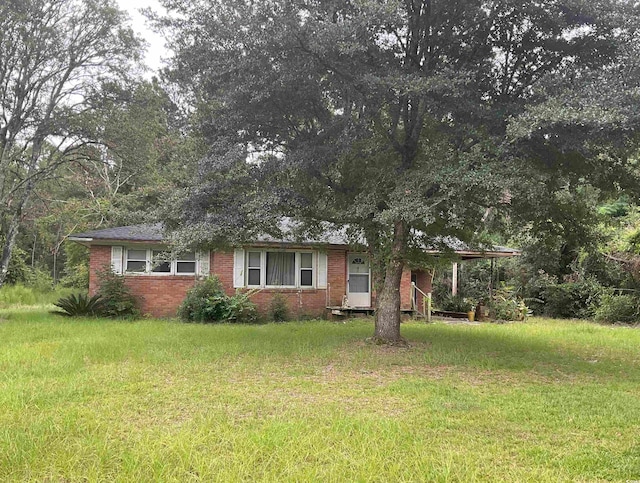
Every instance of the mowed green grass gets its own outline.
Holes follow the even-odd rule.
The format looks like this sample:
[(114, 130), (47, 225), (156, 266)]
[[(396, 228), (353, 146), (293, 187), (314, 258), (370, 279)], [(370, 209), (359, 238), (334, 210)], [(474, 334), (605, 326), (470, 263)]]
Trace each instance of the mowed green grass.
[(443, 481), (583, 481), (640, 479), (640, 330), (578, 322), (534, 319), (526, 324), (484, 325), (402, 324), (403, 335), (412, 343), (409, 349), (376, 347), (362, 342), (372, 331), (372, 321), (282, 323), (253, 326), (183, 324), (178, 322), (150, 320), (131, 322), (63, 319), (38, 310), (0, 311), (0, 481)]

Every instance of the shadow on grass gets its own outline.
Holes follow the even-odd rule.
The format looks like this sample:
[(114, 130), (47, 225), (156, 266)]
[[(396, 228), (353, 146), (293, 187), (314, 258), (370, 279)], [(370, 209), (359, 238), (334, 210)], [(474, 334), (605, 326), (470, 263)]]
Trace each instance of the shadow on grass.
[[(373, 334), (373, 320), (354, 320), (344, 324), (321, 321), (276, 323), (261, 325), (207, 324), (186, 324), (175, 321), (146, 320), (131, 322), (100, 320), (77, 320), (49, 315), (45, 310), (14, 310), (0, 313), (6, 323), (0, 323), (0, 338), (7, 344), (19, 345), (40, 342), (56, 342), (56, 355), (105, 362), (124, 360), (153, 360), (159, 363), (170, 363), (176, 359), (225, 362), (245, 358), (276, 362), (296, 359), (300, 363), (329, 364), (337, 360), (353, 367), (383, 368), (399, 365), (421, 367), (455, 367), (478, 371), (504, 370), (524, 374), (533, 373), (548, 377), (566, 378), (572, 375), (616, 378), (620, 381), (640, 381), (639, 353), (629, 349), (631, 345), (616, 333), (597, 330), (591, 335), (569, 323), (539, 328), (534, 324), (464, 326), (407, 324), (402, 326), (402, 335), (414, 345), (408, 350), (391, 350), (363, 344), (363, 340)], [(639, 338), (635, 333), (624, 336)]]
[(564, 377), (572, 375), (590, 375), (596, 377), (613, 377), (628, 381), (636, 381), (640, 379), (640, 370), (634, 357), (629, 355), (624, 348), (617, 348), (615, 344), (598, 347), (597, 340), (586, 344), (575, 343), (567, 344), (565, 330), (556, 334), (552, 331), (540, 333), (523, 324), (495, 326), (448, 326), (439, 324), (422, 327), (416, 326), (404, 328), (404, 335), (409, 341), (426, 343), (426, 349), (422, 351), (423, 361), (430, 365), (456, 366), (484, 370), (503, 370), (535, 373), (548, 377)]

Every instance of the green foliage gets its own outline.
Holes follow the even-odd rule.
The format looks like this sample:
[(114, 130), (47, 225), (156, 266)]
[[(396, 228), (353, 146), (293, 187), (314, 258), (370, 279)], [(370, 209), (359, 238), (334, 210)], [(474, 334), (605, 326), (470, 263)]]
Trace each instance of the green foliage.
[(26, 270), (24, 282), (26, 286), (31, 287), (34, 291), (38, 292), (43, 293), (51, 292), (54, 287), (54, 282), (49, 272), (38, 268)]
[(97, 273), (99, 284), (98, 295), (101, 296), (102, 307), (100, 315), (105, 317), (114, 318), (127, 318), (139, 316), (138, 301), (126, 284), (124, 276), (113, 273), (111, 267), (107, 264), (101, 268)]
[(530, 310), (522, 299), (515, 296), (513, 289), (505, 287), (494, 291), (494, 295), (489, 304), (490, 317), (494, 320), (503, 321), (524, 321), (530, 314)]
[(63, 286), (78, 289), (88, 289), (89, 283), (89, 252), (87, 248), (79, 244), (67, 242), (64, 246), (65, 263), (63, 272), (63, 276), (60, 281)]
[(600, 304), (595, 311), (595, 320), (600, 322), (634, 324), (640, 323), (640, 301), (637, 296), (627, 295), (615, 295), (611, 293), (607, 293), (602, 296)]
[(184, 321), (191, 322), (210, 322), (223, 320), (227, 312), (226, 295), (220, 281), (217, 276), (212, 276), (196, 283), (194, 287), (189, 290), (178, 310), (178, 317)]
[(547, 316), (557, 318), (589, 318), (593, 316), (593, 310), (598, 304), (602, 295), (603, 288), (598, 282), (593, 279), (584, 279), (576, 282), (569, 282), (558, 284), (551, 284), (543, 288), (540, 292), (539, 297), (543, 302), (542, 312)]
[(238, 323), (254, 323), (258, 321), (258, 313), (256, 304), (251, 301), (250, 297), (259, 290), (257, 289), (247, 291), (243, 291), (237, 290), (235, 294), (227, 299), (226, 304), (227, 304), (225, 317), (227, 321)]
[(611, 217), (616, 218), (622, 217), (628, 214), (630, 208), (629, 197), (624, 195), (608, 203), (606, 203), (598, 207), (598, 213)]
[[(1, 125), (0, 133), (0, 222), (5, 239), (0, 242), (3, 254), (0, 283), (4, 283), (5, 273), (21, 227), (28, 218), (27, 213), (34, 198), (49, 198), (34, 194), (67, 165), (73, 163), (76, 176), (82, 178), (80, 162), (94, 156), (105, 166), (104, 150), (92, 146), (104, 141), (99, 135), (102, 126), (96, 126), (95, 113), (104, 99), (108, 98), (104, 86), (127, 80), (141, 51), (141, 41), (127, 25), (124, 14), (108, 1), (59, 0), (55, 2), (28, 1), (24, 2), (0, 2), (0, 56), (2, 63), (0, 94)], [(57, 255), (61, 239), (58, 235), (53, 251)], [(67, 102), (70, 91), (76, 95), (73, 102)], [(52, 138), (65, 140), (62, 144)]]
[(71, 294), (70, 296), (59, 299), (54, 305), (62, 309), (62, 312), (58, 311), (53, 313), (74, 317), (97, 316), (103, 315), (104, 310), (104, 306), (101, 295), (97, 294), (91, 297), (86, 294)]
[(459, 312), (467, 312), (473, 309), (474, 304), (467, 299), (458, 294), (459, 295), (448, 295), (442, 298), (437, 304), (440, 309), (444, 311)]
[(5, 307), (15, 305), (35, 305), (37, 302), (37, 298), (35, 293), (32, 289), (20, 284), (11, 285), (5, 284), (0, 289), (0, 305)]
[(286, 299), (283, 295), (279, 293), (275, 293), (271, 299), (269, 306), (268, 315), (269, 319), (277, 322), (281, 322), (289, 320), (290, 316), (289, 306)]
[[(15, 246), (12, 255), (7, 271), (7, 274), (5, 282), (11, 284), (24, 283), (27, 279), (30, 268), (27, 264), (26, 260), (27, 258), (27, 252), (18, 246)], [(4, 239), (0, 237), (0, 242)]]
[[(458, 288), (461, 295), (468, 298), (479, 300), (488, 298), (489, 292), (489, 287), (491, 279), (491, 265), (490, 260), (478, 259), (480, 260), (471, 260), (465, 261), (459, 264)], [(450, 276), (450, 270), (448, 270), (446, 275)]]
[(249, 299), (258, 290), (252, 290), (245, 292), (239, 290), (231, 297), (227, 296), (220, 281), (216, 276), (212, 276), (196, 283), (194, 287), (188, 291), (186, 296), (178, 310), (178, 317), (187, 322), (221, 322), (252, 323), (258, 320), (257, 306)]
[(89, 283), (89, 267), (85, 264), (69, 267), (65, 266), (65, 275), (60, 281), (61, 286), (77, 289), (88, 289)]

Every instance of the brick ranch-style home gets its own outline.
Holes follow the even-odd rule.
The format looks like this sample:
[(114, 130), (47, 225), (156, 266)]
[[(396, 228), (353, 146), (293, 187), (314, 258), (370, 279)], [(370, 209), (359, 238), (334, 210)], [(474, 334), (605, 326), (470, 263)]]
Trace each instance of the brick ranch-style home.
[[(239, 289), (259, 289), (251, 298), (261, 312), (266, 314), (275, 293), (282, 294), (286, 299), (291, 313), (297, 316), (325, 316), (329, 310), (341, 309), (366, 311), (375, 309), (375, 294), (372, 289), (371, 270), (367, 254), (353, 249), (339, 233), (331, 233), (316, 240), (303, 241), (277, 240), (266, 236), (242, 247), (227, 251), (189, 251), (167, 259), (167, 245), (161, 224), (116, 227), (71, 235), (70, 240), (87, 246), (90, 251), (89, 292), (92, 296), (99, 288), (98, 271), (109, 265), (114, 272), (125, 276), (125, 282), (139, 301), (142, 312), (157, 317), (173, 317), (189, 289), (200, 279), (213, 275), (218, 277), (228, 295), (233, 295)], [(428, 269), (407, 269), (403, 273), (401, 284), (401, 310), (408, 312), (422, 305), (422, 293), (431, 293), (431, 276)], [(517, 251), (501, 247), (494, 247), (489, 251), (473, 251), (462, 247), (454, 251), (462, 258), (512, 257)], [(413, 291), (412, 282), (419, 289)]]

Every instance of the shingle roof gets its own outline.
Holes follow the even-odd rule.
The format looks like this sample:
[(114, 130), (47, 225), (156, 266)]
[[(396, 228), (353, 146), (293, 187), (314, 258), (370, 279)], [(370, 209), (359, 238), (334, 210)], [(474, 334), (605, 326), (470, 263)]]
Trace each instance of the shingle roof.
[(72, 240), (83, 239), (116, 240), (131, 241), (151, 241), (160, 242), (164, 240), (163, 226), (160, 222), (156, 224), (143, 224), (109, 228), (74, 234), (68, 238)]
[[(79, 233), (71, 235), (69, 239), (73, 241), (89, 241), (87, 239), (121, 241), (146, 241), (161, 242), (166, 240), (162, 223), (145, 224), (116, 227)], [(285, 233), (285, 237), (279, 238), (273, 237), (269, 235), (261, 235), (254, 241), (265, 243), (330, 244), (339, 245), (344, 245), (348, 243), (345, 235), (339, 231), (333, 230), (329, 230), (317, 237), (300, 240), (293, 232), (293, 226), (288, 223), (284, 223), (282, 228)]]
[[(85, 232), (72, 235), (68, 238), (73, 241), (84, 242), (96, 240), (123, 241), (137, 241), (160, 242), (165, 241), (163, 226), (160, 222), (155, 224), (147, 224), (123, 226)], [(294, 227), (289, 222), (285, 222), (282, 227), (284, 232), (290, 234), (281, 238), (277, 238), (267, 235), (260, 236), (254, 242), (259, 243), (299, 244), (315, 244), (348, 245), (347, 235), (343, 231), (332, 229), (312, 239), (305, 239), (301, 241), (292, 231)], [(447, 237), (439, 240), (438, 244), (449, 248), (463, 257), (475, 258), (484, 255), (510, 256), (520, 254), (519, 250), (501, 246), (497, 246), (474, 248), (456, 238)], [(427, 248), (427, 252), (438, 253), (441, 251), (433, 248)]]

